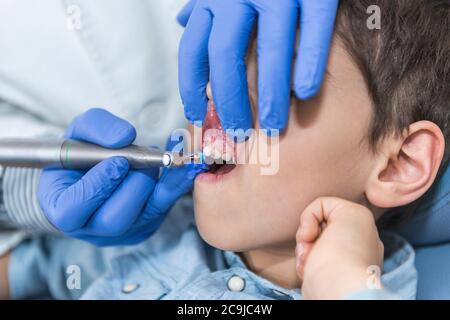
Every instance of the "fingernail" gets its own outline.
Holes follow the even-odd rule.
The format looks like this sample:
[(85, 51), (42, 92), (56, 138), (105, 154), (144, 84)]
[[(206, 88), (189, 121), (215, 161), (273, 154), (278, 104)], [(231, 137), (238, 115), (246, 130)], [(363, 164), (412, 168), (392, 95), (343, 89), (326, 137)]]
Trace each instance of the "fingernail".
[(122, 157), (114, 157), (112, 161), (113, 169), (114, 170), (113, 172), (120, 177), (124, 174), (123, 173), (128, 171), (129, 167), (129, 163), (127, 159)]
[(311, 84), (313, 85), (305, 86), (301, 86), (297, 87), (296, 92), (297, 97), (302, 100), (308, 100), (315, 96), (317, 93), (319, 89), (316, 84)]

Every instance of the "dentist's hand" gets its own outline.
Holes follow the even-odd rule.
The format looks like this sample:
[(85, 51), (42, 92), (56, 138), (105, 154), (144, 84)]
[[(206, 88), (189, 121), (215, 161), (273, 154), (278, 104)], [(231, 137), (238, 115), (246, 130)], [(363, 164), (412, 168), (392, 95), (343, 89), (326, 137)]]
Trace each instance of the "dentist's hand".
[(327, 197), (317, 199), (305, 209), (301, 215), (300, 227), (297, 234), (297, 247), (296, 251), (297, 263), (297, 272), (302, 282), (302, 293), (306, 299), (342, 299), (347, 295), (366, 288), (368, 284), (375, 285), (374, 281), (380, 281), (381, 271), (383, 260), (384, 247), (379, 237), (372, 212), (364, 206), (338, 198)]
[[(163, 221), (167, 213), (176, 200), (191, 189), (196, 176), (204, 167), (191, 165), (175, 169), (165, 169), (158, 180), (159, 169), (132, 171), (126, 159), (117, 157), (105, 160), (87, 172), (57, 169), (48, 169), (43, 171), (39, 187), (38, 196), (41, 207), (49, 220), (55, 227), (68, 236), (84, 240), (99, 246), (136, 244), (146, 239), (156, 231)], [(86, 141), (110, 148), (121, 148), (130, 145), (136, 137), (136, 132), (132, 125), (102, 109), (91, 109), (75, 119), (66, 132), (65, 138)]]
[(203, 121), (207, 109), (206, 86), (210, 79), (219, 116), (225, 129), (248, 129), (252, 127), (252, 115), (249, 103), (245, 63), (245, 59), (251, 35), (257, 22), (258, 26), (258, 67), (259, 117), (261, 128), (282, 130), (287, 125), (290, 94), (292, 89), (291, 80), (292, 65), (297, 27), (300, 20), (300, 40), (294, 78), (294, 91), (300, 99), (308, 99), (315, 95), (320, 88), (325, 72), (338, 4), (338, 0), (194, 0), (189, 3), (178, 16), (179, 22), (187, 26), (180, 44), (179, 67), (180, 92), (185, 108), (186, 117), (192, 122)]

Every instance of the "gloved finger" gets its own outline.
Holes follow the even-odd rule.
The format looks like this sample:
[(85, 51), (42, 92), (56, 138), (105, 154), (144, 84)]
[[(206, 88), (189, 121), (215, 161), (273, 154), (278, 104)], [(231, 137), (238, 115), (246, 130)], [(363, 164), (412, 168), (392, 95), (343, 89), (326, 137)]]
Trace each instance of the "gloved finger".
[(203, 1), (199, 1), (194, 8), (180, 43), (179, 54), (179, 83), (180, 93), (183, 103), (187, 119), (192, 122), (202, 122), (205, 116), (207, 106), (206, 87), (209, 80), (208, 45), (208, 41), (212, 24), (212, 17), (209, 9), (205, 6)]
[(252, 115), (249, 101), (246, 66), (245, 60), (251, 36), (256, 19), (257, 13), (251, 6), (240, 1), (216, 1), (214, 9), (214, 17), (209, 44), (209, 53), (210, 71), (212, 92), (218, 115), (224, 129), (239, 129), (246, 130), (252, 127)]
[(271, 1), (261, 2), (256, 8), (259, 14), (258, 19), (258, 38), (257, 42), (258, 62), (258, 105), (260, 125), (263, 129), (283, 130), (287, 126), (291, 85), (291, 79), (294, 50), (298, 17), (298, 2), (290, 0), (280, 0), (276, 1)]
[(121, 235), (131, 228), (142, 212), (150, 197), (155, 187), (156, 182), (158, 178), (159, 169), (153, 169), (144, 171), (130, 171), (127, 176), (111, 195), (94, 214), (85, 228), (87, 234), (102, 237), (116, 237)]
[(106, 110), (95, 108), (87, 111), (79, 116), (74, 120), (66, 131), (65, 138), (85, 141), (109, 148), (121, 148), (129, 145), (136, 139), (136, 130), (131, 124), (124, 120), (115, 116)]
[(164, 216), (178, 199), (192, 189), (194, 181), (197, 175), (207, 170), (208, 166), (203, 164), (189, 164), (179, 168), (169, 168), (164, 170), (162, 176), (158, 182), (145, 210), (145, 219), (150, 220), (154, 219), (157, 216)]
[(67, 180), (62, 176), (60, 171), (49, 171), (45, 173), (46, 176), (42, 179), (39, 188), (39, 197), (40, 203), (49, 220), (55, 227), (63, 232), (69, 232), (83, 227), (96, 211), (111, 195), (117, 187), (121, 183), (128, 173), (129, 167), (128, 161), (124, 158), (119, 157), (115, 157), (103, 161), (90, 170), (76, 182), (72, 184), (72, 179)]
[(184, 27), (186, 27), (187, 24), (192, 13), (194, 7), (197, 1), (198, 0), (190, 0), (177, 15), (177, 20), (180, 25)]
[(314, 96), (319, 90), (322, 84), (327, 64), (330, 47), (338, 5), (338, 0), (318, 0), (314, 1), (306, 0), (300, 0), (300, 39), (295, 69), (294, 82), (294, 88), (298, 98), (306, 100)]

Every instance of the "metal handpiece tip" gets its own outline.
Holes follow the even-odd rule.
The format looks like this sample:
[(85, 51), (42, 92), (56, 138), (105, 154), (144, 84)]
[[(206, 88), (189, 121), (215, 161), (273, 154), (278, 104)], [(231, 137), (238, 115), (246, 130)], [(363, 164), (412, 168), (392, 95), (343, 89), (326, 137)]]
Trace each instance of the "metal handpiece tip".
[(204, 163), (204, 157), (203, 153), (199, 152), (200, 153), (196, 153), (188, 155), (185, 159), (185, 163)]
[(201, 164), (205, 163), (205, 159), (203, 153), (199, 152), (201, 153), (195, 153), (186, 155), (182, 155), (172, 154), (172, 160), (170, 166), (173, 167), (178, 167), (190, 164)]

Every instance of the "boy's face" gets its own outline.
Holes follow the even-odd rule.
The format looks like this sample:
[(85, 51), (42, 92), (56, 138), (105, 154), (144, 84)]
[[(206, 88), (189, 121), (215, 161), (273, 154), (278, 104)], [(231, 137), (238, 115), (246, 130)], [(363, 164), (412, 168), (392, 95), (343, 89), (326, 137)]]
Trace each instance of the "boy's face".
[[(232, 171), (227, 174), (214, 176), (207, 174), (200, 175), (195, 181), (195, 212), (197, 225), (202, 236), (209, 244), (220, 249), (240, 252), (264, 248), (278, 248), (293, 243), (303, 209), (316, 198), (322, 196), (334, 196), (365, 204), (364, 194), (366, 182), (374, 163), (374, 156), (368, 145), (367, 138), (372, 111), (370, 99), (363, 77), (339, 41), (335, 40), (331, 50), (328, 66), (328, 72), (321, 93), (312, 100), (301, 102), (293, 100), (287, 129), (279, 138), (279, 171), (274, 175), (262, 175), (260, 164), (249, 164), (239, 165)], [(252, 107), (255, 111), (257, 104), (256, 89), (256, 58), (250, 57), (248, 63), (249, 90), (252, 97)], [(258, 151), (256, 145), (262, 142), (255, 136), (238, 148), (245, 148), (250, 157)]]

